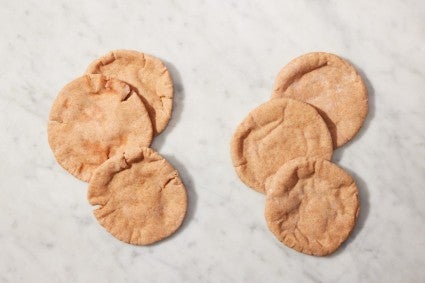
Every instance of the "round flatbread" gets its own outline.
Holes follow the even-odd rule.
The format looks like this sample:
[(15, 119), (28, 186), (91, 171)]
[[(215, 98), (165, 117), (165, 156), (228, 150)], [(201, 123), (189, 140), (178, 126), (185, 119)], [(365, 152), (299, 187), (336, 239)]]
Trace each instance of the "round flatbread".
[(342, 169), (329, 161), (315, 158), (298, 158), (287, 163), (279, 169), (277, 173), (266, 181), (266, 203), (265, 216), (269, 228), (279, 241), (292, 248), (302, 253), (319, 256), (327, 255), (335, 251), (348, 237), (355, 225), (359, 212), (359, 200), (357, 187), (352, 177)]
[(187, 197), (185, 188), (180, 179), (176, 170), (160, 155), (149, 148), (136, 148), (122, 154), (114, 156), (99, 167), (95, 172), (90, 182), (88, 193), (89, 204), (100, 206), (94, 210), (94, 215), (102, 226), (115, 237), (122, 241), (136, 245), (148, 245), (166, 238), (176, 231), (181, 225), (187, 210)]
[(173, 90), (173, 84), (172, 79), (165, 65), (158, 59), (140, 52), (127, 50), (116, 50), (109, 53), (90, 64), (85, 73), (101, 74), (121, 80), (133, 87), (143, 100), (152, 122), (154, 136), (162, 132), (170, 120), (172, 108)]
[(285, 162), (301, 156), (315, 156), (327, 159), (331, 158), (333, 150), (331, 137), (325, 123), (314, 107), (300, 101), (286, 98), (273, 99), (261, 105), (252, 111), (238, 127), (233, 136), (231, 144), (231, 155), (234, 166), (238, 175), (247, 186), (264, 193), (264, 183), (267, 178), (275, 173)]
[(48, 140), (56, 159), (61, 166), (76, 177), (84, 181), (89, 181), (94, 170), (112, 155), (123, 150), (128, 147), (141, 146), (149, 146), (152, 139), (152, 127), (148, 113), (143, 103), (137, 94), (131, 90), (129, 86), (123, 82), (115, 79), (107, 79), (101, 75), (85, 75), (67, 84), (60, 92), (53, 104), (50, 114), (48, 126)]
[(303, 55), (293, 60), (284, 67), (277, 76), (272, 97), (275, 98), (287, 97), (297, 99), (308, 103), (315, 106), (327, 124), (331, 134), (335, 148), (341, 146), (353, 138), (361, 127), (366, 117), (368, 110), (368, 105), (367, 90), (363, 81), (352, 65), (335, 55), (321, 52), (316, 52)]

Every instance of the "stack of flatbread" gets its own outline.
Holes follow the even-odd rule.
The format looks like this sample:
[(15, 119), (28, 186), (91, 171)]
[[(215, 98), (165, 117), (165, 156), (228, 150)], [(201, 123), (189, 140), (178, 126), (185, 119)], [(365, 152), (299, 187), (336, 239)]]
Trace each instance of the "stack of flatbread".
[(159, 59), (137, 51), (117, 50), (109, 53), (90, 64), (84, 75), (70, 82), (61, 90), (53, 104), (50, 114), (48, 128), (48, 141), (58, 163), (67, 171), (81, 180), (89, 182), (88, 201), (96, 207), (94, 214), (101, 225), (115, 237), (125, 242), (138, 245), (151, 244), (167, 237), (176, 231), (183, 221), (187, 207), (187, 197), (186, 190), (177, 172), (170, 163), (149, 147), (153, 138), (163, 131), (171, 117), (173, 94), (173, 84), (172, 79), (166, 67)]
[(231, 157), (237, 174), (246, 185), (266, 195), (265, 217), (269, 228), (279, 241), (298, 251), (313, 255), (326, 255), (335, 251), (348, 237), (355, 225), (359, 212), (359, 200), (357, 187), (352, 177), (342, 169), (330, 161), (335, 148), (342, 146), (354, 137), (361, 127), (367, 114), (368, 106), (367, 90), (362, 79), (351, 64), (336, 55), (320, 52), (316, 52), (303, 55), (293, 60), (282, 69), (276, 79), (274, 89), (270, 100), (251, 111), (237, 128), (231, 141)]

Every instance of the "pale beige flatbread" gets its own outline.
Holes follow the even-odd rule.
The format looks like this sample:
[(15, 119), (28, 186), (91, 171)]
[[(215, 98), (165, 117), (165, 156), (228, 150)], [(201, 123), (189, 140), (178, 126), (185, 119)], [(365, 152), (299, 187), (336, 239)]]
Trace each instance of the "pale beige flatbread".
[(331, 134), (335, 148), (341, 146), (353, 138), (361, 127), (366, 117), (368, 110), (368, 100), (366, 87), (362, 79), (352, 65), (334, 54), (319, 52), (314, 52), (303, 55), (291, 61), (281, 70), (276, 79), (272, 98), (288, 97), (306, 102), (316, 107), (319, 112), (327, 124)]
[(233, 136), (231, 144), (231, 157), (237, 173), (243, 182), (248, 186), (264, 194), (264, 183), (267, 178), (275, 173), (285, 162), (301, 156), (315, 156), (327, 159), (331, 158), (333, 150), (331, 137), (325, 123), (314, 107), (300, 101), (284, 98), (270, 100), (252, 111), (237, 128)]
[(121, 152), (127, 147), (144, 146), (149, 146), (152, 139), (152, 127), (148, 113), (143, 103), (137, 94), (130, 90), (129, 86), (123, 82), (115, 79), (107, 79), (101, 75), (85, 75), (69, 83), (61, 90), (52, 107), (50, 114), (48, 128), (48, 140), (56, 159), (61, 166), (76, 177), (84, 181), (89, 181), (94, 170), (107, 159), (116, 153)]
[(162, 132), (168, 123), (171, 116), (173, 93), (173, 81), (165, 65), (158, 59), (152, 56), (140, 52), (128, 50), (115, 50), (96, 60), (87, 67), (86, 73), (102, 74), (108, 77), (116, 78), (125, 82), (132, 86), (141, 97), (145, 105), (151, 119), (153, 127), (154, 136)]
[(279, 241), (300, 252), (312, 255), (321, 256), (327, 255), (335, 251), (348, 237), (355, 225), (359, 212), (359, 200), (357, 187), (352, 177), (336, 165), (326, 160), (314, 158), (298, 158), (283, 165), (274, 176), (268, 179), (266, 183), (266, 203), (265, 216), (269, 228)]
[(115, 237), (122, 241), (136, 245), (148, 245), (168, 237), (178, 229), (182, 223), (187, 209), (187, 197), (185, 188), (180, 179), (176, 170), (160, 155), (149, 148), (134, 148), (122, 154), (118, 154), (107, 161), (96, 170), (90, 182), (88, 197), (90, 204), (99, 206), (94, 211), (94, 215), (102, 226)]

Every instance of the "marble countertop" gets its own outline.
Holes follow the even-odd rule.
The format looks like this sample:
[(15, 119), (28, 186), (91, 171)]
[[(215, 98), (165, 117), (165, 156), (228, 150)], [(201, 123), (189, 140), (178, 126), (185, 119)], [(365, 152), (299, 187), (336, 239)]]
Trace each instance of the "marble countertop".
[[(410, 1), (168, 1), (46, 1), (24, 0), (20, 1), (1, 1), (0, 22), (0, 282), (319, 282), (425, 282), (425, 277), (425, 32), (425, 1)], [(352, 236), (336, 254), (324, 259), (298, 253), (279, 244), (268, 230), (263, 215), (265, 197), (240, 183), (232, 167), (229, 152), (230, 138), (236, 126), (250, 110), (269, 99), (276, 74), (291, 58), (311, 51), (327, 51), (342, 55), (358, 67), (369, 87), (370, 111), (364, 126), (355, 140), (335, 152), (333, 160), (349, 171), (358, 183), (361, 199), (361, 212), (359, 222)], [(111, 236), (96, 222), (86, 198), (87, 185), (68, 174), (56, 163), (47, 143), (46, 124), (52, 101), (64, 84), (82, 74), (89, 62), (110, 50), (123, 48), (140, 50), (163, 59), (171, 71), (176, 87), (173, 117), (168, 129), (154, 141), (153, 147), (170, 160), (180, 172), (189, 192), (189, 211), (183, 226), (172, 238), (148, 247), (138, 247), (122, 243)]]

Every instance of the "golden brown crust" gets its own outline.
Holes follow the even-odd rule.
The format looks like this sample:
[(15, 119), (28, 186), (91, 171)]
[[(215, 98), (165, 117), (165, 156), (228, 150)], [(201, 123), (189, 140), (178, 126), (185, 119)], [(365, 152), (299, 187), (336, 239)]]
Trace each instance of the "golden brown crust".
[(286, 98), (269, 100), (250, 112), (234, 133), (231, 144), (231, 157), (237, 173), (243, 182), (248, 186), (264, 194), (264, 183), (267, 178), (275, 173), (285, 162), (301, 156), (317, 156), (326, 159), (331, 159), (333, 150), (331, 137), (324, 121), (314, 108), (306, 103)]
[(76, 177), (84, 181), (89, 181), (94, 170), (111, 156), (127, 147), (144, 146), (149, 146), (152, 139), (152, 126), (147, 112), (138, 95), (132, 91), (128, 85), (116, 79), (107, 79), (101, 75), (85, 75), (69, 83), (63, 88), (54, 102), (49, 116), (48, 133), (48, 140), (56, 159), (61, 166)]
[(357, 187), (352, 177), (341, 168), (327, 160), (303, 157), (291, 161), (282, 166), (274, 176), (269, 178), (266, 183), (266, 203), (265, 216), (269, 228), (279, 241), (300, 252), (312, 255), (323, 256), (335, 252), (348, 237), (355, 225), (359, 212), (359, 200)]
[(168, 123), (171, 116), (173, 93), (173, 84), (172, 79), (165, 65), (158, 59), (152, 56), (140, 52), (128, 50), (115, 50), (96, 60), (88, 66), (86, 73), (102, 74), (108, 77), (116, 78), (125, 82), (132, 86), (140, 96), (144, 103), (151, 119), (153, 127), (154, 136), (162, 132)]
[(107, 161), (96, 170), (90, 182), (88, 193), (88, 199), (90, 204), (98, 206), (94, 211), (94, 215), (102, 226), (115, 237), (122, 241), (136, 245), (148, 245), (161, 240), (169, 236), (179, 228), (184, 218), (187, 208), (187, 197), (185, 188), (180, 179), (176, 170), (162, 157), (150, 148), (132, 148), (122, 154), (118, 154)]
[(361, 127), (366, 117), (368, 110), (368, 106), (367, 89), (362, 79), (351, 64), (333, 54), (321, 52), (316, 52), (303, 55), (291, 61), (281, 70), (276, 79), (272, 97), (277, 98), (286, 97), (300, 100), (315, 106), (327, 124), (331, 134), (335, 148), (341, 146), (353, 138)]

